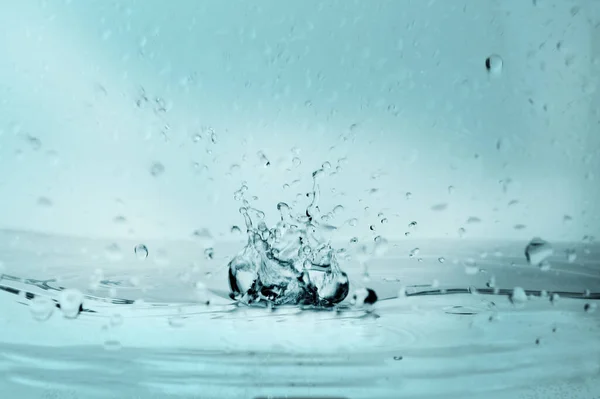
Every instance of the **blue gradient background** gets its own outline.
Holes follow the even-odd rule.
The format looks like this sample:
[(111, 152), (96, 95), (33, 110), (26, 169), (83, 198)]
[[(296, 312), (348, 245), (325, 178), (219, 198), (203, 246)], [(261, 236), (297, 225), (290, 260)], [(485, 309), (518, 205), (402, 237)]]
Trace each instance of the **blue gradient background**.
[[(323, 181), (321, 209), (326, 212), (341, 203), (346, 209), (333, 224), (357, 217), (360, 224), (340, 230), (342, 237), (370, 235), (369, 225), (388, 238), (403, 238), (409, 221), (419, 222), (413, 237), (457, 237), (462, 226), (471, 238), (528, 239), (536, 235), (552, 240), (579, 240), (585, 235), (600, 236), (600, 2), (548, 0), (464, 1), (153, 1), (4, 1), (0, 1), (0, 222), (0, 227), (91, 237), (189, 238), (194, 229), (206, 228), (222, 239), (227, 239), (231, 225), (243, 223), (233, 193), (244, 180), (271, 222), (277, 217), (276, 203), (292, 201), (311, 187), (310, 173), (326, 161), (342, 169)], [(484, 59), (494, 53), (502, 56), (505, 65), (499, 77), (486, 73)], [(166, 171), (156, 178), (149, 173), (153, 162), (162, 162)], [(166, 112), (155, 112), (155, 97), (164, 100)], [(272, 164), (265, 168), (257, 153), (264, 153)], [(142, 87), (149, 101), (137, 107)], [(445, 211), (432, 211), (432, 205), (448, 203)], [(303, 164), (293, 167), (294, 147)], [(207, 128), (215, 130), (216, 142), (209, 140)], [(204, 129), (203, 139), (195, 143), (193, 136)], [(51, 200), (51, 206), (40, 205), (40, 196)], [(469, 217), (482, 219), (478, 224), (466, 224)], [(389, 223), (382, 225), (378, 213), (383, 212)]]

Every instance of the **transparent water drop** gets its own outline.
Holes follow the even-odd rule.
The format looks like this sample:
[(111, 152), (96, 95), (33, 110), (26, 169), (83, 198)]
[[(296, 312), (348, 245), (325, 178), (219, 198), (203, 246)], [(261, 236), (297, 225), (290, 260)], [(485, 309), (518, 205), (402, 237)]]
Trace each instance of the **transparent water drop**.
[(369, 229), (372, 231), (376, 231), (374, 230), (376, 229), (374, 225), (370, 225)]
[(292, 160), (292, 163), (294, 167), (299, 167), (301, 165), (301, 161), (300, 158), (296, 157), (295, 156)]
[(404, 233), (405, 237), (409, 237), (411, 234), (411, 233), (407, 231), (407, 232)]
[(458, 229), (458, 234), (460, 238), (463, 238), (466, 234), (466, 230), (462, 227)]
[(503, 65), (503, 60), (500, 56), (496, 54), (493, 54), (486, 58), (485, 63), (486, 70), (492, 75), (498, 76), (502, 73)]
[(514, 304), (524, 304), (528, 299), (527, 295), (525, 291), (522, 287), (514, 287), (510, 297), (511, 302)]
[(356, 227), (358, 223), (358, 219), (354, 218), (347, 220), (348, 225), (354, 227), (355, 225)]
[(342, 213), (344, 211), (344, 207), (342, 205), (338, 205), (334, 207), (333, 212), (334, 215), (338, 215)]
[(374, 240), (375, 241), (374, 252), (375, 256), (377, 257), (381, 257), (385, 255), (389, 248), (389, 244), (387, 240), (381, 236), (377, 236)]
[(406, 200), (410, 200), (412, 198), (412, 194), (411, 192), (407, 192), (405, 195)]
[(201, 228), (203, 229), (198, 229), (193, 232), (192, 234), (195, 239), (200, 242), (201, 245), (206, 248), (211, 247), (213, 246), (214, 240), (214, 239), (210, 231), (206, 228)]
[(326, 171), (330, 169), (331, 169), (331, 163), (329, 162), (324, 162), (322, 165), (322, 169)]
[(439, 257), (438, 260), (439, 263), (443, 263), (445, 262), (445, 258), (443, 257)]
[(553, 293), (550, 297), (550, 301), (552, 304), (556, 304), (559, 300), (560, 299), (560, 295), (556, 293)]
[(136, 255), (137, 259), (142, 260), (146, 259), (148, 256), (148, 248), (143, 244), (139, 244), (134, 247), (134, 254)]
[(60, 292), (59, 299), (59, 303), (62, 313), (65, 318), (73, 319), (77, 317), (82, 309), (83, 302), (84, 298), (83, 294), (77, 289), (66, 289)]
[(211, 260), (214, 258), (214, 249), (211, 247), (205, 249), (204, 254), (206, 259)]
[(349, 242), (352, 244), (354, 244), (358, 243), (358, 238), (356, 237), (352, 237)]
[(111, 315), (110, 320), (110, 325), (113, 327), (117, 327), (122, 325), (124, 320), (122, 315), (118, 313), (115, 313)]
[(215, 132), (213, 131), (210, 136), (211, 140), (212, 143), (215, 144), (217, 143), (217, 136)]
[(238, 235), (240, 235), (242, 232), (239, 226), (235, 225), (233, 226), (232, 226), (230, 230), (231, 234)]
[(30, 302), (29, 306), (32, 315), (35, 320), (41, 321), (45, 321), (49, 319), (53, 313), (55, 307), (55, 303), (50, 299), (45, 297), (39, 296), (35, 296)]
[(386, 218), (384, 218), (380, 220), (381, 224), (386, 224), (388, 223), (388, 219)]
[(396, 361), (399, 361), (403, 359), (403, 356), (395, 356), (392, 358)]
[(415, 229), (417, 226), (417, 222), (415, 221), (413, 221), (408, 224), (409, 229)]
[(567, 249), (565, 252), (566, 258), (568, 263), (574, 263), (577, 257), (577, 254), (575, 249)]
[(156, 161), (152, 163), (149, 170), (151, 175), (155, 177), (157, 177), (161, 175), (165, 172), (165, 168), (163, 164), (157, 161)]
[(481, 223), (481, 219), (477, 217), (473, 216), (472, 216), (468, 218), (466, 222), (468, 224), (476, 224)]
[(114, 243), (109, 245), (109, 246), (105, 248), (105, 256), (108, 261), (112, 262), (116, 262), (120, 261), (123, 257), (123, 255), (121, 249), (119, 245), (115, 243)]
[(521, 224), (517, 224), (512, 227), (516, 230), (523, 230), (527, 227), (525, 225)]
[(409, 258), (410, 256), (411, 258), (417, 256), (419, 254), (420, 250), (419, 248), (415, 248), (411, 250), (409, 254)]
[(271, 164), (267, 157), (266, 156), (262, 151), (259, 151), (257, 154), (262, 165), (266, 167), (269, 167)]
[(49, 198), (45, 197), (42, 196), (37, 199), (37, 205), (43, 207), (50, 207), (54, 204), (53, 203)]
[(596, 308), (597, 308), (597, 304), (595, 303), (586, 303), (584, 306), (584, 311), (587, 313), (591, 313), (595, 312)]
[(103, 346), (106, 351), (118, 351), (122, 349), (122, 345), (120, 341), (116, 339), (108, 339), (104, 341)]
[(489, 288), (495, 288), (496, 282), (494, 275), (493, 277), (492, 275), (486, 284), (486, 286)]
[(538, 237), (534, 237), (525, 248), (525, 255), (527, 260), (529, 264), (534, 266), (538, 266), (545, 260), (549, 257), (553, 255), (554, 251), (551, 245), (547, 242)]
[(447, 209), (448, 205), (447, 203), (442, 203), (438, 204), (432, 205), (430, 209), (433, 211), (443, 211)]
[(448, 193), (451, 194), (455, 191), (455, 190), (454, 186), (448, 186)]
[(197, 133), (192, 136), (193, 143), (194, 142), (196, 143), (199, 142), (202, 140), (202, 136), (199, 134)]
[(375, 291), (369, 288), (362, 288), (357, 290), (356, 290), (353, 296), (352, 301), (355, 306), (372, 305), (379, 300)]

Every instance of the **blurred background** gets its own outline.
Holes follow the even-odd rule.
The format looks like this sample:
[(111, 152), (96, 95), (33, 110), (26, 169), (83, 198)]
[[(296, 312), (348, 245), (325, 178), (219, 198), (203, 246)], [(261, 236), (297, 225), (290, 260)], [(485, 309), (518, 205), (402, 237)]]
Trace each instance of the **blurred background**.
[[(194, 230), (205, 229), (223, 241), (230, 238), (231, 226), (244, 224), (233, 193), (246, 181), (250, 201), (275, 222), (278, 201), (292, 203), (312, 188), (311, 173), (327, 161), (331, 166), (320, 188), (323, 214), (342, 204), (331, 223), (340, 227), (340, 238), (375, 234), (368, 226), (390, 239), (435, 238), (529, 239), (538, 234), (551, 241), (577, 241), (600, 232), (600, 0), (334, 1), (197, 1), (193, 0), (53, 1), (1, 2), (0, 8), (0, 228), (89, 237), (145, 239), (190, 239)], [(405, 238), (410, 221), (418, 222), (417, 232)], [(356, 227), (344, 222), (357, 217)]]

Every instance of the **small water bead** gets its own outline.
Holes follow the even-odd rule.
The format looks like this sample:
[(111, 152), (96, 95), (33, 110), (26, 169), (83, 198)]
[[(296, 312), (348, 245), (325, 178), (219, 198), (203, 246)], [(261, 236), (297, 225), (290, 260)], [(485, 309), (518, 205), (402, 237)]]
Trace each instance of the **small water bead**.
[(531, 240), (525, 249), (525, 255), (527, 260), (530, 265), (536, 266), (540, 266), (544, 260), (553, 255), (554, 251), (552, 247), (549, 243), (545, 241), (540, 238), (536, 237)]
[(575, 250), (576, 249), (567, 249), (565, 252), (566, 258), (568, 263), (574, 263), (577, 257), (577, 254)]
[(35, 320), (41, 321), (45, 321), (49, 319), (53, 313), (55, 307), (55, 303), (50, 299), (45, 297), (39, 296), (35, 296), (31, 301), (29, 306), (32, 315)]
[(409, 237), (411, 234), (411, 233), (407, 231), (407, 232), (404, 233), (405, 237)]
[(389, 246), (388, 241), (384, 238), (380, 236), (376, 236), (374, 240), (375, 241), (374, 252), (375, 256), (380, 257), (382, 257), (388, 250)]
[(443, 263), (445, 262), (445, 258), (443, 257), (439, 257), (438, 260), (439, 263)]
[(82, 306), (84, 298), (83, 294), (79, 290), (73, 289), (65, 289), (60, 293), (59, 298), (59, 302), (60, 308), (65, 318), (73, 319), (77, 317), (82, 309)]
[(417, 256), (419, 254), (420, 250), (419, 248), (415, 248), (410, 251), (409, 255), (411, 258)]
[(438, 204), (432, 205), (430, 209), (433, 211), (443, 211), (447, 209), (448, 205), (447, 203), (440, 203)]
[(358, 223), (358, 219), (354, 218), (347, 220), (348, 225), (354, 227), (355, 225), (356, 227)]
[(417, 225), (417, 222), (415, 221), (413, 221), (409, 223), (408, 227), (412, 229), (415, 229)]
[(359, 241), (357, 237), (353, 237), (350, 239), (350, 243), (353, 244), (359, 243), (357, 242)]
[(261, 163), (266, 167), (270, 166), (271, 164), (267, 157), (266, 156), (262, 151), (259, 151), (257, 154)]
[(205, 258), (209, 260), (212, 260), (214, 257), (214, 250), (211, 246), (211, 248), (206, 248), (204, 252)]
[(586, 303), (584, 306), (584, 311), (587, 313), (591, 313), (595, 312), (596, 308), (597, 308), (597, 304), (595, 303)]
[(524, 304), (528, 299), (527, 295), (525, 291), (522, 287), (516, 287), (515, 286), (511, 294), (510, 299), (513, 304)]
[(380, 220), (381, 224), (386, 224), (388, 223), (388, 219), (386, 218), (384, 218)]
[(412, 194), (411, 192), (407, 192), (405, 195), (406, 200), (410, 200), (412, 198)]
[(201, 141), (202, 140), (202, 136), (200, 134), (196, 133), (197, 134), (194, 134), (192, 138), (193, 140), (193, 142), (197, 143)]
[(486, 70), (492, 75), (493, 75), (497, 76), (501, 74), (503, 67), (503, 60), (500, 56), (496, 54), (493, 54), (486, 58), (485, 63)]
[(239, 226), (235, 225), (233, 226), (232, 226), (230, 230), (231, 234), (238, 235), (240, 235), (242, 232)]
[(463, 238), (466, 234), (466, 230), (462, 227), (458, 229), (458, 234), (460, 238)]
[(123, 256), (121, 250), (121, 249), (118, 244), (114, 243), (112, 244), (111, 244), (105, 248), (105, 257), (111, 262), (117, 262), (121, 260)]
[(292, 163), (294, 167), (299, 167), (301, 165), (301, 161), (300, 158), (296, 157), (295, 156), (292, 160)]
[(451, 194), (455, 191), (455, 187), (453, 186), (449, 186), (448, 189), (448, 193)]
[(342, 205), (338, 205), (334, 207), (333, 212), (334, 215), (338, 215), (342, 213), (344, 211), (344, 207)]
[(105, 339), (103, 346), (106, 351), (118, 351), (122, 349), (122, 345), (120, 341), (116, 339), (107, 339), (106, 341)]
[(329, 162), (324, 162), (322, 165), (322, 169), (324, 170), (328, 170), (331, 169), (331, 163)]
[(137, 259), (142, 260), (146, 259), (148, 256), (148, 248), (143, 244), (139, 244), (134, 247), (134, 254), (136, 255)]
[(394, 355), (393, 360), (398, 361), (403, 360), (403, 356), (395, 356)]
[(217, 142), (217, 136), (215, 132), (213, 131), (210, 136), (211, 142), (214, 144), (218, 143)]
[(163, 164), (157, 161), (156, 161), (151, 164), (151, 165), (149, 170), (151, 175), (155, 177), (157, 177), (161, 175), (165, 172), (165, 168)]
[(369, 227), (371, 231), (375, 231), (375, 226), (374, 225), (370, 225), (370, 227)]

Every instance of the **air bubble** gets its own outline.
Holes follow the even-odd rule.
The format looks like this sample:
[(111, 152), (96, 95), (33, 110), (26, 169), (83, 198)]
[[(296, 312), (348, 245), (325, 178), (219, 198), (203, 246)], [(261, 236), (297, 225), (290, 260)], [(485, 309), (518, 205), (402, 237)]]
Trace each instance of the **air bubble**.
[(142, 260), (146, 259), (148, 256), (148, 248), (143, 244), (139, 244), (134, 247), (134, 252), (137, 258), (137, 259)]

